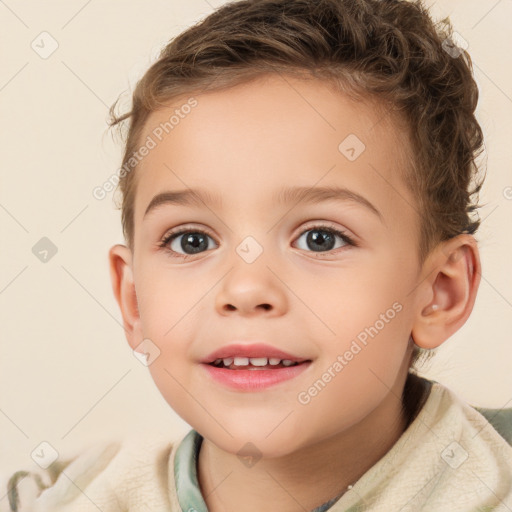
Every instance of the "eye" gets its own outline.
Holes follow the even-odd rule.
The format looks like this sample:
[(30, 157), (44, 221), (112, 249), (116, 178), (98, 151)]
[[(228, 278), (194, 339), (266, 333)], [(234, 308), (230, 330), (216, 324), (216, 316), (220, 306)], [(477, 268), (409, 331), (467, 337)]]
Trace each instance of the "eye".
[[(207, 250), (209, 245), (208, 239), (213, 240), (213, 238), (205, 231), (197, 229), (184, 228), (176, 232), (172, 232), (168, 234), (158, 243), (159, 247), (166, 248), (176, 256), (186, 259), (205, 250)], [(185, 254), (179, 253), (181, 249)]]
[[(209, 240), (215, 241), (209, 233), (200, 229), (194, 229), (185, 227), (175, 232), (171, 232), (165, 235), (163, 239), (158, 243), (158, 246), (165, 249), (170, 252), (172, 256), (188, 259), (193, 256), (209, 249)], [(357, 246), (353, 239), (338, 229), (324, 225), (316, 225), (310, 227), (301, 234), (297, 239), (299, 242), (306, 234), (305, 241), (306, 247), (299, 247), (300, 249), (309, 250), (313, 252), (328, 252), (346, 245)], [(336, 237), (344, 243), (344, 245), (336, 245)]]
[(327, 252), (340, 247), (343, 247), (343, 245), (336, 246), (336, 238), (341, 239), (344, 243), (344, 245), (357, 246), (357, 244), (347, 235), (343, 232), (335, 228), (323, 225), (316, 225), (309, 228), (300, 235), (296, 240), (301, 240), (306, 234), (305, 241), (305, 247), (300, 247), (298, 248), (308, 250), (309, 247), (314, 252)]

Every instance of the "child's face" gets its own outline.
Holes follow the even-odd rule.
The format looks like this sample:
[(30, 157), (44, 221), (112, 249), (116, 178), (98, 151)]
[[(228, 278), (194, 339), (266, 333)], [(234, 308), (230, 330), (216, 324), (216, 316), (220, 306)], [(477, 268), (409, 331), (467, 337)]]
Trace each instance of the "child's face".
[[(161, 352), (149, 367), (156, 384), (168, 403), (186, 422), (225, 450), (235, 453), (250, 440), (266, 456), (285, 454), (347, 430), (385, 402), (399, 411), (399, 395), (411, 349), (409, 340), (418, 306), (417, 284), (423, 279), (418, 264), (419, 221), (414, 199), (399, 178), (405, 135), (398, 132), (382, 112), (330, 91), (322, 82), (273, 77), (229, 90), (194, 96), (198, 102), (159, 143), (153, 132), (189, 99), (176, 100), (170, 108), (151, 115), (140, 140), (153, 139), (158, 143), (141, 162), (135, 205), (135, 248), (132, 263), (140, 320), (136, 320), (129, 344), (134, 348), (144, 339), (150, 339)], [(267, 344), (312, 362), (299, 376), (259, 391), (235, 390), (213, 380), (202, 361), (215, 350), (234, 342)], [(290, 201), (281, 203), (275, 199), (282, 191), (299, 186), (311, 191), (321, 187), (343, 187), (364, 197), (374, 208), (353, 200)], [(163, 204), (144, 215), (153, 197), (164, 191), (202, 189), (222, 202), (203, 204)], [(158, 245), (170, 231), (185, 227), (190, 232), (206, 230), (207, 238), (179, 236), (163, 248)], [(358, 246), (352, 246), (331, 232), (332, 242), (323, 228), (344, 231)], [(198, 245), (200, 251), (185, 261), (181, 257)]]

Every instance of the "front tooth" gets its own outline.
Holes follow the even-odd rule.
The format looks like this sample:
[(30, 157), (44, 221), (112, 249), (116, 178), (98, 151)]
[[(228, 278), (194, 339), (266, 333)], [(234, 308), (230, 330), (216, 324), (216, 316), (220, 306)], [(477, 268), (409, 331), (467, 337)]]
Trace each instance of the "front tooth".
[(233, 358), (226, 358), (222, 360), (224, 365), (224, 366), (228, 367), (229, 366), (233, 363)]
[(249, 358), (245, 357), (234, 357), (234, 365), (239, 366), (245, 366), (249, 364)]
[(277, 358), (270, 358), (269, 361), (270, 365), (278, 365), (280, 363), (281, 359)]
[(268, 361), (266, 357), (262, 357), (264, 358), (250, 358), (249, 360), (252, 366), (266, 366)]
[(282, 363), (284, 366), (291, 366), (293, 363), (293, 361), (289, 360), (283, 360)]

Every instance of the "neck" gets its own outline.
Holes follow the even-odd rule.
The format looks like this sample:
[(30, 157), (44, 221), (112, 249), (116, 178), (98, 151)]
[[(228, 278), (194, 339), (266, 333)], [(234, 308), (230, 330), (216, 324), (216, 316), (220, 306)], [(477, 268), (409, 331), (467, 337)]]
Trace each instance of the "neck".
[(198, 458), (198, 478), (202, 494), (210, 512), (225, 512), (235, 510), (242, 512), (268, 510), (271, 503), (272, 509), (280, 512), (297, 511), (298, 505), (305, 510), (311, 510), (340, 495), (388, 452), (412, 421), (423, 404), (423, 400), (418, 400), (418, 392), (425, 398), (423, 380), (406, 373), (398, 380), (378, 407), (364, 419), (347, 430), (290, 454), (272, 459), (261, 459), (255, 466), (247, 467), (241, 464), (236, 454), (226, 453), (207, 439), (203, 439)]

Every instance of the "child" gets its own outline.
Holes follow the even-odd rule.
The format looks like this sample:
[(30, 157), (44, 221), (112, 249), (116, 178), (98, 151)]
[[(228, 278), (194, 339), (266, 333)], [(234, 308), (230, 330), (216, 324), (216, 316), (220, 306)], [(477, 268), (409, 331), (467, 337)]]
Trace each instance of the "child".
[(227, 4), (171, 42), (136, 86), (131, 112), (113, 118), (113, 124), (131, 121), (119, 178), (123, 196), (122, 221), (127, 245), (114, 245), (109, 253), (112, 282), (131, 348), (145, 357), (151, 375), (166, 401), (193, 428), (181, 439), (101, 443), (40, 473), (32, 502), (20, 495), (22, 471), (12, 476), (8, 487), (10, 510), (52, 511), (287, 511), (512, 511), (512, 412), (472, 408), (442, 384), (418, 376), (414, 368), (419, 356), (441, 345), (465, 323), (473, 308), (482, 269), (475, 234), (480, 222), (469, 215), (478, 208), (470, 199), (481, 189), (475, 161), (482, 147), (482, 131), (474, 115), (478, 94), (469, 58), (430, 17), (421, 3), (396, 0), (245, 0)]

